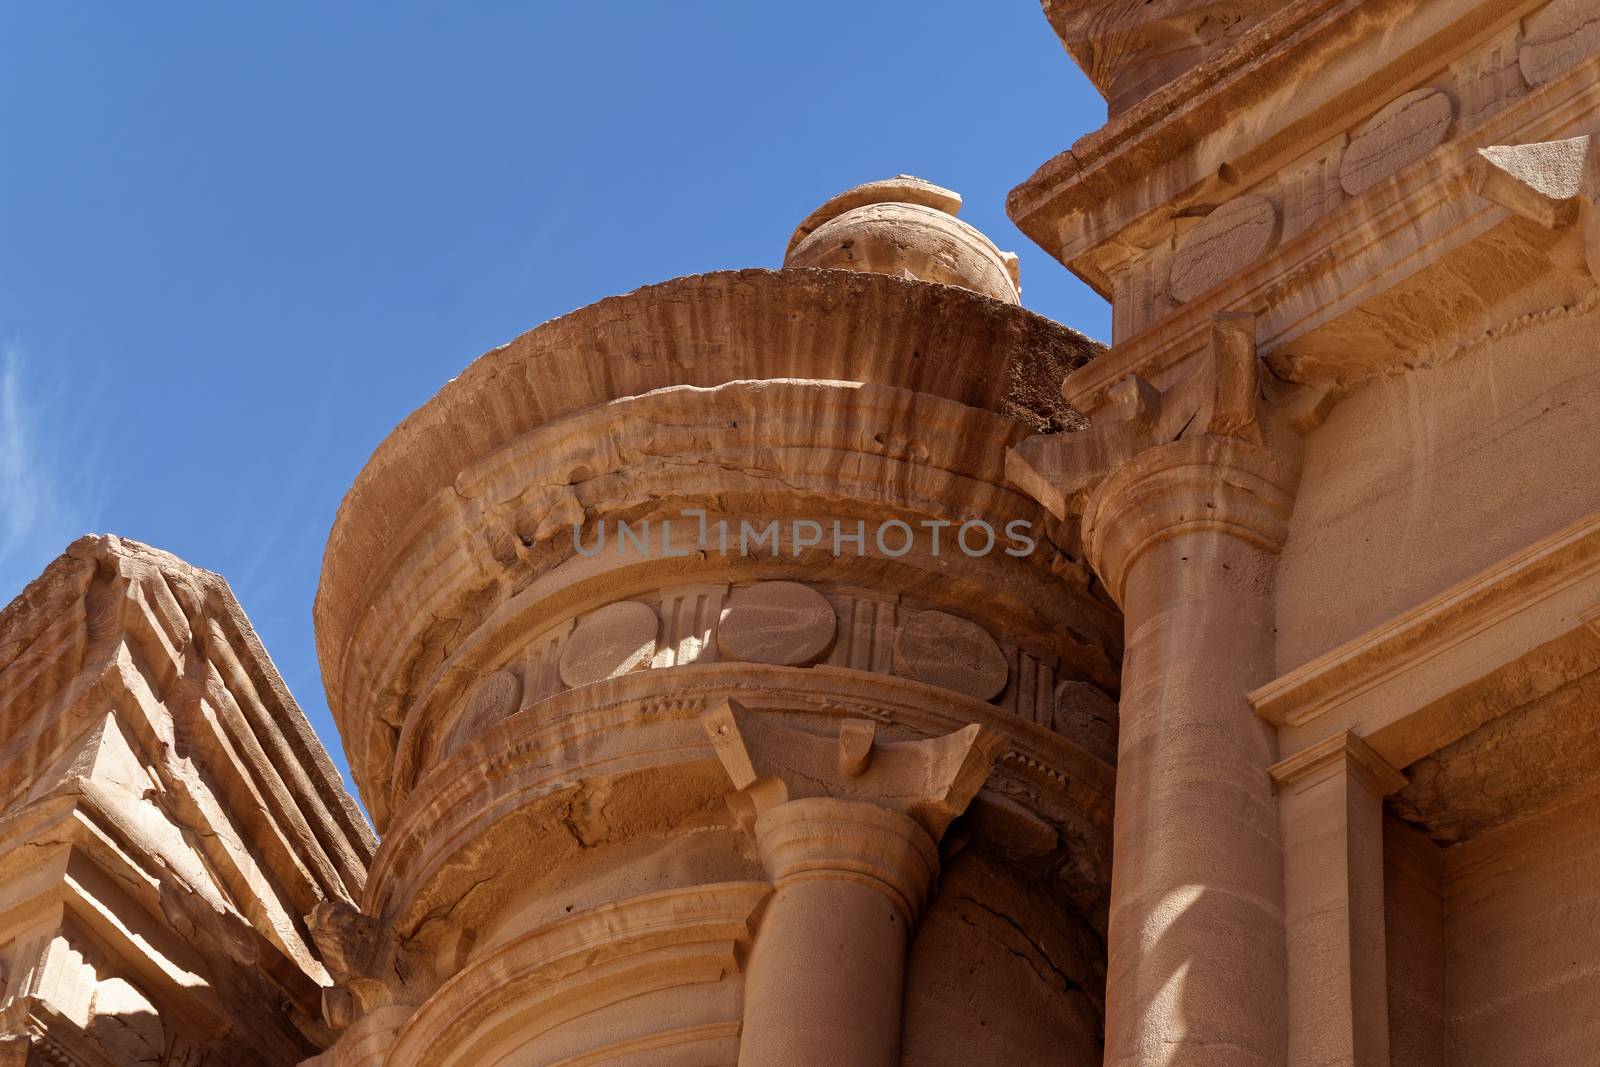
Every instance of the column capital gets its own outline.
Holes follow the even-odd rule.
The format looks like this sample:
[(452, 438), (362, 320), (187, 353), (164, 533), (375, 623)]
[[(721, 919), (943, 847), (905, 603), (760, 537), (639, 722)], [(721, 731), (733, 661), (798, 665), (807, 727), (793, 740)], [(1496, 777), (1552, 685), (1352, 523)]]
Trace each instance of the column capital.
[(1298, 475), (1291, 465), (1259, 445), (1236, 437), (1207, 435), (1152, 447), (1127, 461), (1091, 491), (1082, 519), (1082, 535), (1087, 556), (1115, 601), (1120, 605), (1129, 568), (1146, 550), (1170, 538), (1190, 533), (1211, 532), (1227, 535), (1275, 554), (1285, 543)]
[(1402, 789), (1407, 783), (1406, 777), (1353, 732), (1343, 731), (1290, 756), (1269, 768), (1269, 773), (1280, 790), (1294, 792), (1315, 784), (1338, 772), (1356, 775), (1364, 780), (1375, 795), (1381, 798)]
[(822, 797), (812, 797), (786, 802), (763, 812), (757, 819), (753, 831), (768, 875), (779, 886), (812, 879), (853, 882), (874, 889), (889, 899), (909, 925), (914, 926), (930, 896), (939, 868), (938, 847), (928, 833), (908, 816), (870, 802)]
[(963, 812), (989, 776), (998, 740), (976, 724), (942, 737), (888, 743), (877, 739), (874, 722), (848, 719), (834, 739), (775, 723), (729, 699), (701, 717), (713, 748), (737, 791), (728, 796), (729, 807), (758, 845), (769, 876), (778, 885), (818, 879), (859, 883), (885, 894), (910, 924), (915, 922), (927, 900), (938, 872), (938, 842), (951, 821)]

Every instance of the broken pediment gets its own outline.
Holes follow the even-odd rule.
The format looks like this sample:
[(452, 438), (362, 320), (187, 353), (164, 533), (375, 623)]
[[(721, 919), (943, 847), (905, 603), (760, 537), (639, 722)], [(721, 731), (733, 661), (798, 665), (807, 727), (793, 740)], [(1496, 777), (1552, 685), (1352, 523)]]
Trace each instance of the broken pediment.
[(165, 553), (113, 537), (87, 537), (75, 543), (0, 614), (0, 961), (8, 974), (3, 1039), (77, 1062), (129, 1063), (128, 1051), (146, 1045), (182, 1051), (182, 1064), (294, 1064), (323, 1048), (333, 1036), (322, 1020), (321, 992), (332, 981), (302, 918), (325, 900), (358, 900), (376, 842), (223, 581)]

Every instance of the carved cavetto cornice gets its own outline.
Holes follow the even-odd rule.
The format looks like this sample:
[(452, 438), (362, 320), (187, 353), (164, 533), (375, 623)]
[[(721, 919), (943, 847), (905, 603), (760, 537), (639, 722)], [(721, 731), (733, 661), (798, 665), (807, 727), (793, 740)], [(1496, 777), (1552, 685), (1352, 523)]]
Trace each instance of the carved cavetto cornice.
[[(359, 628), (395, 575), (430, 554), (416, 522), (395, 522), (395, 516), (420, 516), (450, 505), (459, 475), (532, 432), (585, 411), (603, 408), (612, 401), (672, 388), (690, 392), (742, 381), (849, 382), (912, 392), (993, 413), (1005, 407), (1012, 390), (1011, 371), (1038, 363), (1077, 366), (1097, 349), (1082, 335), (1025, 310), (956, 287), (842, 270), (749, 270), (680, 278), (607, 299), (545, 324), (480, 358), (405, 421), (379, 446), (342, 504), (330, 538), (316, 604), (319, 657), (333, 715), (340, 725), (354, 774), (377, 824), (383, 826), (388, 802), (364, 751), (383, 742), (381, 725), (350, 691), (350, 673), (371, 656), (351, 651)], [(637, 498), (638, 492), (591, 477), (588, 461), (578, 460), (553, 483), (573, 498), (606, 490), (604, 500)], [(757, 472), (765, 441), (755, 439), (724, 460), (731, 471)], [(498, 558), (518, 555), (513, 541), (488, 544), (466, 566), (491, 569)], [(473, 507), (510, 502), (503, 497), (489, 501), (455, 500), (467, 519)], [(585, 442), (603, 455), (611, 434), (608, 426)], [(891, 435), (870, 446), (893, 455), (900, 445)], [(511, 531), (537, 540), (539, 521)], [(553, 512), (558, 527), (571, 515), (571, 505)]]
[[(676, 386), (600, 405), (539, 427), (459, 471), (453, 486), (416, 511), (394, 538), (397, 564), (365, 589), (368, 609), (348, 633), (341, 667), (323, 664), (351, 764), (381, 827), (425, 760), (441, 710), (554, 626), (628, 596), (641, 599), (671, 587), (799, 577), (819, 584), (935, 598), (927, 607), (971, 613), (1006, 643), (1044, 639), (1067, 672), (1112, 687), (1121, 624), (1108, 606), (1087, 594), (1088, 570), (1073, 557), (1075, 529), (1051, 522), (1034, 501), (1005, 484), (1004, 454), (1026, 431), (1001, 415), (925, 393), (852, 381), (737, 381), (708, 389)], [(709, 520), (765, 522), (781, 515), (842, 519), (960, 522), (978, 516), (1000, 529), (1013, 520), (1030, 522), (1040, 536), (1030, 557), (930, 558), (925, 550), (895, 559), (818, 550), (774, 560), (701, 550), (678, 559), (657, 554), (580, 558), (571, 540), (575, 522), (592, 545), (597, 524), (666, 516), (681, 537), (683, 509), (710, 509)], [(1066, 595), (1039, 598), (1040, 582)]]
[(1193, 68), (1211, 62), (1245, 38), (1250, 30), (1280, 9), (1269, 0), (1109, 0), (1043, 0), (1044, 12), (1064, 45), (1107, 100), (1111, 116), (1119, 115)]
[[(1081, 258), (1120, 237), (1129, 248), (1141, 243), (1126, 236), (1130, 228), (1170, 220), (1169, 208), (1214, 206), (1257, 185), (1312, 146), (1305, 139), (1327, 140), (1329, 130), (1354, 129), (1386, 103), (1437, 78), (1460, 77), (1450, 71), (1480, 49), (1492, 48), (1505, 27), (1543, 8), (1570, 5), (1576, 0), (1483, 0), (1469, 5), (1450, 0), (1299, 0), (1281, 6), (1220, 54), (1187, 72), (1050, 161), (1009, 196), (1008, 212), (1026, 234), (1106, 294), (1110, 291), (1098, 266)], [(1548, 81), (1561, 67), (1558, 62), (1541, 68), (1532, 83)], [(1158, 18), (1180, 5), (1168, 3), (1156, 8)], [(1092, 5), (1065, 0), (1063, 5), (1086, 10)]]
[[(1400, 4), (1332, 4), (1316, 26), (1240, 76), (1228, 106), (1207, 113), (1201, 91), (1133, 135), (1116, 122), (1090, 140), (1103, 151), (1048, 185), (1055, 200), (1014, 199), (1014, 213), (1039, 212), (1029, 232), (1115, 302), (1115, 347), (1071, 376), (1063, 396), (1091, 416), (1111, 386), (1134, 373), (1165, 387), (1205, 348), (1208, 319), (1217, 309), (1255, 312), (1263, 359), (1283, 379), (1347, 389), (1367, 377), (1443, 359), (1508, 319), (1582, 299), (1593, 286), (1583, 223), (1566, 221), (1496, 177), (1485, 183), (1481, 150), (1494, 154), (1589, 134), (1600, 97), (1600, 27), (1576, 0), (1462, 5), (1423, 1)], [(1293, 60), (1299, 73), (1282, 81), (1275, 67)], [(1219, 69), (1213, 88), (1220, 93), (1230, 75)], [(1120, 178), (1107, 177), (1117, 167), (1135, 168)]]

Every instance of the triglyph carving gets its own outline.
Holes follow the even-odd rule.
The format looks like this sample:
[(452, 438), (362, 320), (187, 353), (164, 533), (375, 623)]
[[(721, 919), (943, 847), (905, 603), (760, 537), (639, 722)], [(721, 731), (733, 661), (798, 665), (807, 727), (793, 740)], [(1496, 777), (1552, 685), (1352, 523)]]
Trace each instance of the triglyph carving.
[(1520, 24), (1514, 22), (1487, 44), (1451, 65), (1459, 111), (1459, 121), (1462, 127), (1470, 128), (1524, 94), (1527, 88), (1519, 61), (1519, 51), (1522, 36)]

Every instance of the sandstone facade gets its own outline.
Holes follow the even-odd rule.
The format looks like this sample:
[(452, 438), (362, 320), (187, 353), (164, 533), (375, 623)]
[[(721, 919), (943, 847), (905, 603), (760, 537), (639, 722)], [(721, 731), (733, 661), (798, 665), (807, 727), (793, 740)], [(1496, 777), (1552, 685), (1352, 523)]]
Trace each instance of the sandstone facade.
[(1592, 0), (1046, 0), (1050, 23), (1108, 100), (1111, 119), (1014, 191), (1008, 207), (1021, 229), (1113, 303), (1110, 349), (1021, 308), (1017, 261), (957, 218), (958, 195), (904, 175), (835, 195), (796, 228), (782, 268), (685, 277), (608, 299), (535, 329), (471, 365), (381, 443), (336, 518), (314, 612), (324, 681), (376, 845), (220, 581), (130, 541), (82, 540), (0, 616), (4, 1056), (21, 1063), (297, 1063), (326, 1067), (665, 1065), (1578, 1065), (1594, 1063), (1600, 967), (1600, 433), (1600, 9)]
[(222, 580), (138, 543), (107, 537), (78, 540), (7, 608), (0, 618), (0, 951), (5, 987), (0, 1017), (0, 1062), (21, 1065), (294, 1065), (328, 1044), (335, 1034), (324, 1018), (331, 976), (301, 917), (324, 901), (359, 901), (376, 842)]

